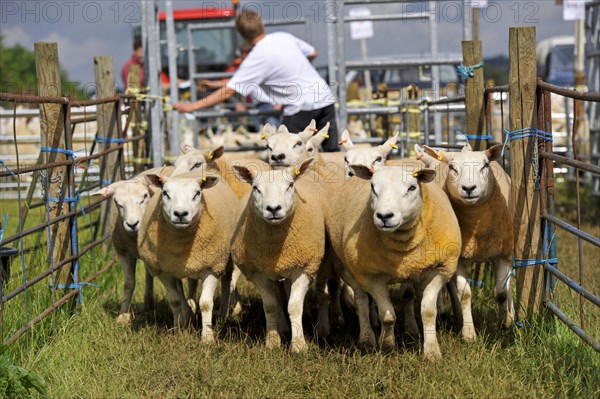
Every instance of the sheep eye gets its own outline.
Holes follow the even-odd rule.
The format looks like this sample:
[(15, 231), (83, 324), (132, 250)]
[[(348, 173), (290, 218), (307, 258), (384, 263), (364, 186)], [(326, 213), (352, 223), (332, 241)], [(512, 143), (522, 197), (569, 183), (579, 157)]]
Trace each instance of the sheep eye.
[(378, 196), (374, 188), (373, 184), (371, 184), (371, 186), (372, 194), (377, 197)]
[(308, 153), (309, 152), (313, 152), (314, 148), (310, 147), (312, 148), (307, 148)]
[(416, 190), (417, 186), (416, 188), (416, 185), (411, 185), (408, 189), (409, 192), (412, 191)]
[(483, 170), (489, 168), (490, 165), (489, 162), (487, 163), (485, 163), (482, 169)]
[(302, 141), (298, 141), (294, 146), (295, 147), (301, 146), (303, 143)]
[(148, 194), (147, 193), (143, 195), (145, 196), (143, 198), (145, 201), (148, 197)]
[(121, 204), (115, 201), (115, 203), (117, 207), (122, 209), (123, 207)]
[(167, 198), (165, 199), (170, 199), (170, 197), (166, 191), (163, 191), (163, 197)]
[(202, 166), (202, 162), (198, 162), (196, 163), (192, 166), (191, 170), (198, 168), (200, 168)]
[(258, 187), (254, 186), (253, 188), (253, 192), (258, 193), (256, 194), (260, 194), (260, 189), (259, 191)]
[(382, 157), (380, 156), (376, 158), (374, 162), (374, 163), (381, 162), (382, 162)]
[(265, 148), (267, 149), (265, 150), (272, 151), (272, 148), (268, 145), (267, 144)]
[(197, 191), (194, 196), (193, 198), (194, 200), (200, 196), (201, 192), (199, 191)]
[(456, 173), (457, 173), (457, 170), (455, 166), (451, 164), (450, 163), (449, 168), (450, 170)]

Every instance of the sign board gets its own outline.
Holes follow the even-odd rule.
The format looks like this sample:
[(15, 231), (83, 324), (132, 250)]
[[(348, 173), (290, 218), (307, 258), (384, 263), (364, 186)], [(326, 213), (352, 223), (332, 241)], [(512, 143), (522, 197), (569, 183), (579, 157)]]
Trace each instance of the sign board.
[[(350, 29), (351, 39), (355, 40), (372, 38), (374, 36), (374, 32), (373, 25), (372, 21), (355, 21), (350, 23)], [(371, 15), (370, 10), (366, 7), (357, 7), (349, 10), (349, 16), (354, 17), (367, 17)]]
[(586, 0), (563, 0), (563, 19), (566, 21), (580, 20), (585, 18), (585, 6)]
[(482, 9), (486, 7), (487, 7), (488, 1), (489, 0), (472, 0), (471, 3), (472, 8), (477, 9)]

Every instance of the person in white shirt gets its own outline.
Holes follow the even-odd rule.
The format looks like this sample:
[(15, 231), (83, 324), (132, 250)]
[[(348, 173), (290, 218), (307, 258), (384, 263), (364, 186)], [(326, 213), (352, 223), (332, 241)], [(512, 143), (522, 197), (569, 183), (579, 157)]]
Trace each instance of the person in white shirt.
[(181, 112), (192, 112), (199, 109), (211, 107), (225, 101), (237, 92), (243, 96), (250, 96), (259, 102), (283, 105), (283, 123), (290, 132), (299, 132), (305, 129), (312, 119), (316, 120), (318, 129), (323, 128), (328, 121), (331, 125), (329, 131), (329, 138), (323, 142), (323, 151), (338, 151), (338, 135), (335, 117), (335, 95), (310, 62), (318, 55), (314, 47), (290, 34), (281, 32), (266, 35), (262, 20), (256, 12), (244, 9), (236, 18), (236, 27), (242, 37), (255, 46), (226, 85), (204, 98), (192, 103), (176, 103), (173, 108)]

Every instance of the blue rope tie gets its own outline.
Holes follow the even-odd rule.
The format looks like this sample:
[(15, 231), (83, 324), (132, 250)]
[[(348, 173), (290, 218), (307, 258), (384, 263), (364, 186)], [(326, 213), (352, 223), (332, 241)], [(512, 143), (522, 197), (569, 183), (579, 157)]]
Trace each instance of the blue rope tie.
[(493, 140), (493, 136), (491, 135), (471, 135), (457, 130), (457, 133), (463, 135), (464, 135), (467, 140)]
[(525, 128), (510, 132), (505, 128), (505, 134), (506, 136), (501, 155), (504, 156), (505, 148), (508, 142), (513, 140), (520, 139), (527, 137), (532, 137), (544, 139), (546, 141), (552, 141), (552, 134), (535, 128)]
[[(483, 282), (482, 280), (478, 280), (474, 282), (475, 287), (479, 287), (483, 286)], [(471, 279), (466, 279), (469, 285), (473, 286), (473, 280)]]
[(554, 264), (558, 264), (558, 258), (542, 259), (522, 259), (512, 257), (512, 269), (504, 281), (503, 288), (505, 288), (508, 282), (511, 277), (516, 276), (515, 270), (519, 268), (527, 267), (547, 263)]
[(14, 177), (17, 177), (15, 173), (3, 162), (5, 161), (0, 160), (0, 164)]
[[(40, 152), (46, 152), (61, 153), (66, 155), (72, 158), (72, 159), (75, 164), (76, 157), (75, 153), (76, 151), (72, 150), (68, 150), (60, 148), (46, 147), (41, 147)], [(80, 150), (79, 150), (78, 151), (82, 151)]]
[(4, 214), (3, 218), (3, 222), (2, 227), (0, 230), (0, 241), (2, 241), (7, 225), (8, 220), (9, 216), (8, 214)]
[(110, 180), (100, 180), (100, 184), (103, 185), (109, 185), (115, 182), (116, 181)]
[(98, 136), (96, 136), (95, 139), (96, 142), (101, 143), (123, 143), (125, 142), (125, 138), (110, 138)]
[(472, 66), (466, 66), (462, 63), (456, 67), (457, 72), (461, 78), (462, 81), (465, 82), (472, 77), (474, 77), (474, 70), (482, 67), (485, 64), (482, 62)]

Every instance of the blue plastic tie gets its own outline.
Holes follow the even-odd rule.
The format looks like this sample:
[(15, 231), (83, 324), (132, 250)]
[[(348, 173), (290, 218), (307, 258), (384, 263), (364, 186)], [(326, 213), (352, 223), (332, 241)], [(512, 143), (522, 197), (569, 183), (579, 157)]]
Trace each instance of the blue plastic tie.
[(14, 177), (16, 177), (16, 174), (3, 162), (5, 161), (0, 160), (0, 164)]
[(114, 181), (112, 180), (100, 180), (100, 184), (103, 185), (109, 185), (114, 183)]
[(512, 262), (512, 269), (504, 281), (503, 288), (505, 288), (510, 278), (516, 275), (515, 269), (520, 268), (532, 266), (540, 264), (548, 263), (553, 264), (558, 264), (558, 258), (544, 259), (521, 259), (513, 257)]
[(506, 137), (503, 146), (501, 155), (504, 156), (505, 148), (509, 141), (512, 141), (517, 139), (521, 139), (527, 137), (532, 137), (544, 139), (546, 141), (552, 141), (552, 134), (535, 128), (524, 128), (511, 132), (505, 129), (505, 133)]
[(0, 241), (2, 241), (6, 228), (9, 216), (8, 214), (4, 214), (3, 219), (3, 224), (1, 229), (0, 230)]
[(462, 81), (465, 82), (472, 77), (474, 77), (474, 70), (482, 67), (485, 64), (482, 62), (472, 66), (466, 66), (462, 63), (456, 67), (457, 72), (461, 78)]
[(109, 138), (100, 136), (96, 136), (95, 139), (96, 142), (101, 143), (123, 143), (125, 142), (125, 138)]
[(45, 147), (41, 147), (40, 152), (46, 152), (61, 153), (66, 155), (72, 158), (72, 159), (75, 164), (76, 157), (75, 152), (77, 151), (63, 149), (61, 148)]
[(493, 136), (491, 135), (472, 135), (459, 131), (456, 132), (459, 134), (461, 134), (465, 136), (467, 140), (493, 140)]

